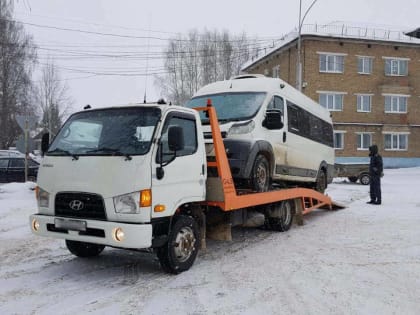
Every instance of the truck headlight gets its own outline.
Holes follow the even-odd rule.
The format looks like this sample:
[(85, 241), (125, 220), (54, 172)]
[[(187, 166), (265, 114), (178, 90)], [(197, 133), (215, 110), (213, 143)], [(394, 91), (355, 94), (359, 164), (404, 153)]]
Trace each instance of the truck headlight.
[(246, 134), (252, 132), (255, 126), (255, 124), (253, 120), (250, 120), (250, 121), (243, 123), (233, 124), (229, 130), (228, 133), (229, 135), (238, 134)]
[(36, 193), (36, 195), (39, 209), (40, 208), (48, 208), (49, 206), (49, 198), (50, 194), (49, 193), (38, 186), (37, 186), (35, 191)]
[(115, 209), (116, 213), (123, 213), (130, 214), (139, 213), (140, 208), (139, 208), (138, 204), (140, 199), (140, 192), (135, 192), (133, 193), (127, 194), (119, 196), (113, 198), (114, 204)]

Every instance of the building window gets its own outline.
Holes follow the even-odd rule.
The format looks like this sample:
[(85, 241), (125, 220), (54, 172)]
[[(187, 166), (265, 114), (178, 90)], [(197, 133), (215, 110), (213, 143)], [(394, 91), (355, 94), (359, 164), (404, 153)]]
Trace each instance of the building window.
[(358, 56), (358, 73), (361, 74), (370, 74), (372, 73), (373, 63), (373, 57), (363, 56)]
[(385, 75), (390, 76), (407, 76), (408, 74), (408, 60), (410, 59), (396, 58), (385, 58), (384, 56), (385, 62)]
[(330, 54), (320, 54), (320, 72), (335, 73), (343, 73), (344, 71), (344, 55)]
[(357, 94), (357, 112), (371, 112), (371, 103), (372, 95), (370, 94)]
[(407, 113), (407, 102), (408, 96), (406, 95), (385, 95), (384, 93), (385, 101), (385, 113)]
[(344, 94), (346, 93), (332, 92), (318, 92), (319, 94), (319, 101), (320, 105), (326, 108), (331, 111), (342, 111), (343, 109), (343, 102)]
[(390, 133), (384, 135), (385, 137), (384, 141), (385, 145), (385, 150), (400, 151), (402, 150), (405, 151), (408, 149), (408, 134), (406, 133)]
[(368, 150), (371, 145), (372, 145), (372, 134), (370, 133), (357, 133), (357, 150)]
[(334, 131), (334, 148), (338, 150), (343, 150), (344, 148), (344, 131)]
[(275, 78), (280, 78), (280, 66), (278, 65), (272, 68), (272, 77)]

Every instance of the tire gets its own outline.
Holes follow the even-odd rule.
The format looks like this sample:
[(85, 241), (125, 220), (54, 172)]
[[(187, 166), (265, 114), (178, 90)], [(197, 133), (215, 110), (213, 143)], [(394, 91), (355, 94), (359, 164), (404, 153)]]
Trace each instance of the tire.
[(267, 228), (274, 231), (284, 232), (289, 230), (293, 223), (294, 209), (293, 203), (290, 201), (283, 201), (272, 205), (271, 208), (267, 214), (266, 225)]
[(257, 192), (265, 192), (269, 190), (270, 182), (270, 170), (268, 161), (266, 157), (262, 155), (257, 155), (257, 156), (254, 162), (253, 168), (251, 174), (251, 189)]
[(315, 185), (315, 190), (321, 193), (324, 193), (327, 187), (327, 178), (326, 173), (324, 169), (321, 169), (318, 173), (318, 174)]
[(366, 173), (362, 174), (361, 174), (359, 178), (361, 184), (364, 185), (369, 185), (370, 183), (370, 175)]
[(199, 230), (198, 225), (194, 219), (189, 216), (181, 215), (176, 218), (168, 237), (168, 242), (157, 250), (157, 255), (162, 269), (166, 272), (174, 274), (178, 274), (189, 269), (193, 264), (197, 256), (199, 245)]
[(97, 256), (104, 250), (105, 246), (103, 245), (84, 242), (73, 241), (71, 240), (66, 240), (66, 245), (69, 251), (76, 256), (81, 257), (93, 257)]
[(352, 177), (348, 177), (349, 181), (353, 183), (357, 182), (358, 178), (354, 176), (350, 176)]

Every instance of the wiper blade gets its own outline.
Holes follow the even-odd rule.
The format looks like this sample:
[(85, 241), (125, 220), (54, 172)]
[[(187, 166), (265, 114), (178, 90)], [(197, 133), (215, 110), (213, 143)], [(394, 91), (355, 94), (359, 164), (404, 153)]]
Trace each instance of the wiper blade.
[(56, 149), (46, 152), (50, 154), (53, 153), (62, 153), (67, 156), (70, 156), (74, 159), (72, 160), (77, 160), (79, 159), (78, 155), (71, 153), (69, 151), (59, 148), (54, 148)]
[(97, 153), (101, 152), (106, 153), (112, 153), (113, 156), (125, 156), (126, 158), (126, 160), (131, 160), (132, 158), (129, 154), (125, 153), (123, 153), (118, 149), (114, 148), (103, 147), (95, 149), (86, 151), (86, 153)]

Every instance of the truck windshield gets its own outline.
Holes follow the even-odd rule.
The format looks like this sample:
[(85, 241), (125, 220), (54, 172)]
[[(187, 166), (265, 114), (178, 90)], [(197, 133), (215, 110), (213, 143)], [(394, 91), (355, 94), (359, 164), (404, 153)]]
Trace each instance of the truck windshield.
[[(192, 99), (185, 105), (190, 108), (199, 107), (205, 107), (207, 103), (207, 99), (211, 99), (213, 106), (216, 110), (219, 122), (240, 121), (250, 119), (255, 116), (262, 104), (266, 96), (266, 92), (243, 92), (239, 93), (226, 93), (201, 96)], [(201, 121), (204, 124), (208, 123), (208, 119), (203, 112), (200, 112)]]
[(145, 108), (140, 108), (125, 108), (96, 110), (77, 113), (71, 116), (66, 122), (50, 146), (47, 155), (63, 156), (66, 155), (74, 156), (87, 155), (141, 155), (145, 154), (149, 151), (156, 125), (160, 118), (161, 114), (160, 109), (151, 107)]

